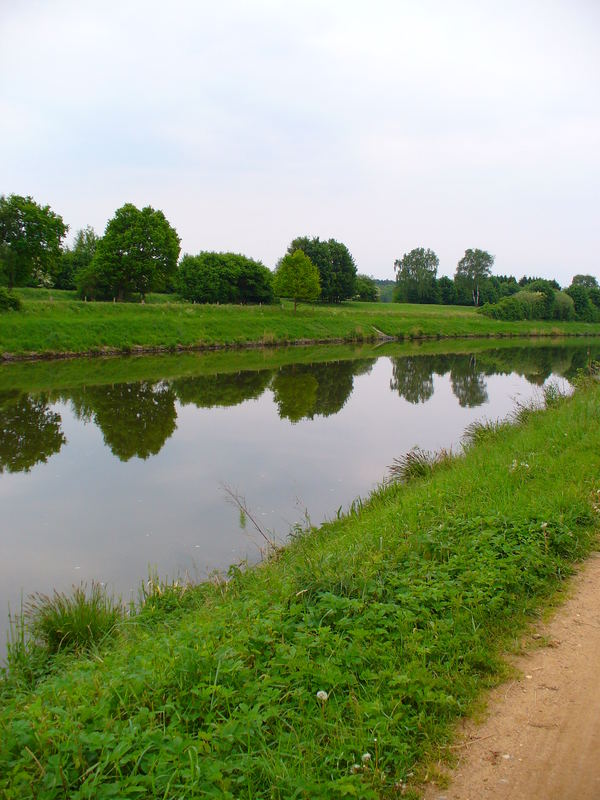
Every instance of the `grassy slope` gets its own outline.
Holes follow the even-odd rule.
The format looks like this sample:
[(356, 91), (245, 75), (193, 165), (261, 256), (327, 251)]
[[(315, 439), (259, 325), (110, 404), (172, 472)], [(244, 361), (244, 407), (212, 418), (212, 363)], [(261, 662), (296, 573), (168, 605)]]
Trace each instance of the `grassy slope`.
[[(65, 659), (34, 686), (5, 684), (0, 708), (0, 788), (7, 800), (31, 798), (186, 797), (287, 798), (398, 797), (398, 785), (432, 746), (448, 739), (453, 721), (467, 709), (482, 688), (497, 679), (501, 649), (569, 572), (571, 563), (586, 554), (594, 537), (595, 518), (591, 498), (598, 504), (600, 480), (600, 386), (593, 385), (544, 412), (530, 413), (519, 427), (488, 434), (460, 460), (437, 469), (429, 479), (383, 489), (344, 518), (295, 538), (287, 548), (261, 567), (245, 572), (233, 569), (229, 583), (153, 597), (140, 614), (121, 626), (115, 642), (91, 658)], [(352, 767), (366, 751), (373, 755), (368, 765), (354, 773)], [(316, 700), (319, 689), (329, 692), (327, 703)]]
[(253, 343), (273, 344), (307, 340), (315, 341), (330, 340), (359, 341), (377, 337), (377, 330), (391, 337), (416, 338), (423, 336), (471, 336), (586, 333), (595, 336), (600, 330), (600, 326), (584, 323), (528, 322), (506, 322), (488, 319), (470, 308), (416, 305), (348, 303), (338, 306), (301, 306), (295, 314), (290, 306), (214, 306), (177, 303), (120, 304), (106, 303), (85, 303), (73, 300), (65, 293), (60, 298), (35, 300), (26, 294), (24, 312), (11, 312), (0, 315), (0, 353), (18, 355), (30, 354), (91, 353), (106, 349), (126, 351), (132, 348), (168, 348), (225, 345), (232, 346)]

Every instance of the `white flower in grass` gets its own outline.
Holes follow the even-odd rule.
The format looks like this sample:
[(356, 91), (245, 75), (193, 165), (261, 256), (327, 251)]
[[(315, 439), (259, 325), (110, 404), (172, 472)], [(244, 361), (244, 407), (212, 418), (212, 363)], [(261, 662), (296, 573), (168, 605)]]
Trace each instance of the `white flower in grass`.
[(367, 752), (362, 755), (361, 760), (363, 764), (367, 764), (371, 761), (372, 755), (368, 752)]
[(327, 701), (329, 696), (327, 692), (323, 690), (319, 690), (316, 694), (317, 699), (323, 703)]

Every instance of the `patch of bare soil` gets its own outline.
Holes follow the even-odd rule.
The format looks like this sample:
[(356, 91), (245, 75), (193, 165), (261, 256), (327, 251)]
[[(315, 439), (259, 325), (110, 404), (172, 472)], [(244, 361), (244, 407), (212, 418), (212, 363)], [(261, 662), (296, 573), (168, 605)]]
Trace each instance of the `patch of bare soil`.
[(464, 722), (462, 738), (452, 747), (459, 759), (456, 769), (449, 773), (449, 789), (429, 784), (424, 795), (425, 800), (600, 800), (600, 554), (594, 554), (574, 579), (572, 594), (549, 623), (540, 625), (532, 637), (532, 644), (545, 644), (511, 660), (522, 676), (497, 688), (490, 695), (486, 722), (478, 725), (471, 721)]

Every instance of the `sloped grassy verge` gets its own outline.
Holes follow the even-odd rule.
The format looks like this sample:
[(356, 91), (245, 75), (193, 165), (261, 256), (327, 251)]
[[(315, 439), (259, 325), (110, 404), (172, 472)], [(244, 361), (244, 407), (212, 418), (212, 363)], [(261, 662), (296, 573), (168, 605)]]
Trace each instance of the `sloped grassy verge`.
[(267, 306), (197, 305), (186, 303), (149, 303), (144, 305), (124, 303), (89, 303), (73, 300), (34, 300), (28, 295), (23, 304), (23, 311), (0, 314), (0, 361), (24, 358), (50, 358), (63, 356), (172, 351), (183, 349), (235, 348), (270, 345), (376, 341), (388, 337), (404, 340), (435, 338), (486, 336), (490, 337), (600, 335), (600, 325), (591, 323), (540, 321), (507, 321), (494, 320), (477, 313), (476, 308), (441, 306), (348, 302), (332, 306), (300, 306), (295, 313), (291, 304)]
[(140, 613), (119, 623), (110, 641), (87, 655), (62, 655), (21, 664), (0, 688), (0, 795), (8, 800), (35, 798), (389, 798), (401, 796), (406, 777), (432, 746), (447, 741), (455, 718), (466, 712), (482, 688), (499, 679), (502, 649), (544, 603), (594, 543), (600, 484), (600, 387), (590, 379), (569, 400), (548, 392), (551, 407), (544, 411), (521, 410), (517, 426), (489, 425), (472, 430), (466, 456), (454, 460), (442, 459), (406, 485), (392, 485), (355, 504), (348, 516), (297, 537), (258, 569), (232, 569), (228, 580), (186, 590), (175, 587), (151, 594)]

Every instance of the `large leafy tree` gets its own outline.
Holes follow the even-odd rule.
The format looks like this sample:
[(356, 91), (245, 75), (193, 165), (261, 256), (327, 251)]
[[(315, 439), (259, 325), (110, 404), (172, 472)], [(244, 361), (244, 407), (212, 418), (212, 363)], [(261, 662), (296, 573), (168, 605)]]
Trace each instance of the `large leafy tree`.
[(436, 279), (439, 260), (434, 251), (420, 247), (413, 249), (394, 262), (394, 268), (397, 272), (397, 279), (400, 298), (410, 302), (425, 303), (437, 302)]
[(331, 303), (336, 303), (354, 297), (357, 270), (355, 262), (346, 245), (333, 239), (322, 241), (317, 237), (297, 237), (290, 244), (287, 250), (287, 255), (292, 255), (296, 250), (300, 250), (307, 256), (317, 268), (319, 272), (321, 291), (321, 301)]
[(480, 302), (481, 285), (490, 277), (492, 268), (494, 261), (494, 256), (485, 251), (478, 249), (467, 249), (464, 256), (458, 263), (455, 275), (455, 282), (460, 285), (468, 286), (474, 305), (478, 306)]
[(41, 206), (29, 196), (13, 195), (0, 197), (0, 266), (9, 288), (26, 283), (36, 271), (41, 274), (51, 273), (60, 256), (61, 243), (68, 229), (61, 216), (52, 211), (49, 206)]
[(321, 291), (319, 272), (313, 262), (302, 250), (298, 249), (294, 252), (283, 257), (276, 268), (273, 279), (273, 288), (276, 296), (292, 299), (294, 303), (294, 311), (296, 311), (298, 301), (313, 302), (318, 299)]
[(121, 301), (133, 293), (138, 293), (143, 297), (151, 290), (163, 290), (171, 276), (175, 273), (180, 250), (180, 238), (161, 211), (148, 206), (140, 210), (132, 204), (127, 203), (116, 211), (114, 216), (107, 224), (104, 236), (99, 242), (94, 256), (88, 268), (80, 272), (79, 287), (81, 293), (104, 299), (113, 297)]

